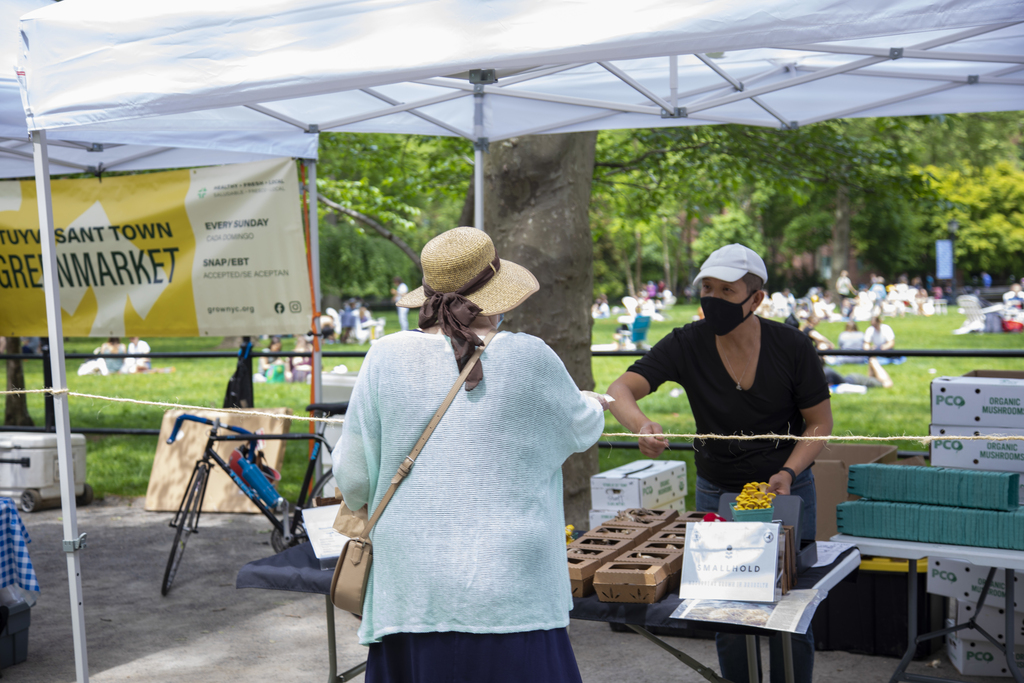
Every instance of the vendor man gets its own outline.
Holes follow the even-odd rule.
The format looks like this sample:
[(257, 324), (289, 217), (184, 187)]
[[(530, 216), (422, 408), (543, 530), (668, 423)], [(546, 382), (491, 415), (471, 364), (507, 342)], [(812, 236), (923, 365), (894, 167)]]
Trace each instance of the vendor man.
[[(670, 332), (610, 386), (611, 412), (632, 433), (653, 435), (639, 438), (640, 451), (648, 457), (657, 458), (667, 446), (661, 425), (646, 416), (636, 402), (667, 381), (678, 382), (687, 392), (698, 433), (724, 435), (788, 434), (826, 437), (833, 430), (828, 388), (821, 364), (809, 339), (797, 329), (752, 315), (764, 297), (767, 270), (762, 259), (750, 248), (732, 243), (713, 252), (704, 263), (694, 283), (706, 318)], [(747, 482), (767, 482), (774, 493), (799, 495), (804, 502), (801, 524), (804, 538), (815, 538), (816, 496), (811, 465), (825, 443), (817, 441), (695, 439), (694, 443), (697, 474), (696, 508), (700, 511), (717, 511), (723, 492), (739, 492)], [(717, 640), (722, 676), (736, 683), (748, 681), (745, 637), (718, 633)], [(794, 634), (792, 638), (796, 681), (811, 683), (814, 653), (813, 633)], [(781, 637), (770, 638), (771, 683), (784, 680)]]

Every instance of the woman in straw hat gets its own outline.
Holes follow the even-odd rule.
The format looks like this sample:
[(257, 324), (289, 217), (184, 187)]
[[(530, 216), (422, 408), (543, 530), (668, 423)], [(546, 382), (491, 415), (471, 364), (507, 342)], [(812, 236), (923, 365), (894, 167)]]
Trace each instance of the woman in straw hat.
[[(371, 533), (375, 556), (359, 629), (360, 642), (369, 646), (366, 681), (532, 681), (580, 681), (566, 629), (572, 602), (565, 557), (561, 464), (572, 454), (595, 444), (604, 426), (603, 402), (583, 396), (554, 352), (535, 336), (503, 332), (493, 337)], [(484, 337), (498, 328), (504, 315), (540, 289), (536, 279), (525, 267), (497, 258), (492, 240), (479, 229), (459, 227), (435, 237), (422, 249), (423, 286), (403, 296), (396, 305), (420, 309), (419, 330), (389, 334), (372, 347), (361, 369), (350, 402), (342, 437), (334, 452), (334, 473), (347, 505), (354, 510), (368, 504), (371, 516), (393, 477)]]

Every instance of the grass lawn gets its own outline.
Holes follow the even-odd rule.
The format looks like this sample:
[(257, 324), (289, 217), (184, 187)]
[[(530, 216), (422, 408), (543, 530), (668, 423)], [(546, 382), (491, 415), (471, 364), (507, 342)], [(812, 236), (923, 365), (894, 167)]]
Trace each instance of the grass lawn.
[[(929, 420), (929, 381), (940, 375), (961, 375), (973, 369), (1022, 369), (1022, 359), (909, 358), (904, 364), (886, 366), (896, 385), (891, 389), (872, 389), (865, 395), (837, 395), (832, 398), (836, 440), (842, 442), (842, 435), (927, 435)], [(156, 366), (174, 366), (175, 372), (167, 374), (98, 376), (79, 377), (75, 372), (81, 361), (69, 362), (68, 383), (71, 391), (215, 407), (222, 404), (226, 383), (234, 368), (234, 359), (157, 360)], [(98, 495), (136, 496), (145, 494), (155, 448), (155, 436), (89, 437), (88, 479)], [(912, 317), (886, 320), (896, 332), (898, 349), (1024, 349), (1024, 334), (952, 336), (964, 317), (953, 313), (930, 318)], [(71, 422), (74, 427), (157, 428), (163, 409), (82, 399), (71, 399)], [(675, 385), (667, 384), (640, 403), (647, 414), (662, 424), (666, 432), (693, 433), (695, 428), (686, 395), (669, 396)], [(309, 386), (298, 384), (256, 384), (256, 406), (287, 406), (300, 415), (309, 398)], [(281, 487), (286, 498), (295, 499), (305, 466), (306, 445), (296, 442), (287, 448)], [(603, 391), (634, 361), (628, 357), (601, 357), (592, 359), (597, 391)], [(154, 352), (214, 350), (221, 343), (221, 338), (172, 339), (147, 339)], [(670, 310), (666, 322), (653, 322), (649, 336), (652, 344), (674, 328), (692, 320), (696, 306), (678, 306)], [(601, 449), (600, 469), (609, 469), (642, 457), (637, 450)], [(594, 321), (592, 343), (610, 343), (617, 324), (613, 319)], [(27, 387), (43, 387), (41, 363), (29, 362), (24, 365)], [(67, 352), (91, 352), (98, 344), (98, 339), (68, 339)], [(30, 412), (38, 425), (43, 421), (43, 398), (37, 394), (29, 397)], [(687, 461), (690, 469), (689, 509), (693, 507), (694, 472), (691, 453), (677, 452), (670, 457)], [(834, 341), (843, 327), (839, 323), (823, 323), (817, 329)], [(325, 368), (342, 362), (351, 370), (359, 369), (361, 358), (327, 359)], [(399, 329), (394, 310), (384, 312), (388, 332)], [(920, 442), (892, 442), (902, 450), (926, 450)], [(626, 431), (608, 413), (606, 432)], [(366, 350), (368, 346), (332, 345), (325, 350)], [(841, 366), (841, 373), (866, 372), (864, 365)], [(292, 431), (307, 431), (306, 423), (293, 423)], [(292, 340), (284, 339), (284, 350), (292, 349)]]

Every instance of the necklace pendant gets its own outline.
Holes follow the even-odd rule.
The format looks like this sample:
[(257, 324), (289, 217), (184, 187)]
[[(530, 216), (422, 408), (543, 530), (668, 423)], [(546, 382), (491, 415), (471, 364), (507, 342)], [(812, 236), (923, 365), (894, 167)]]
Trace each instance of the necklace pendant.
[(740, 383), (738, 382), (737, 381), (736, 388), (737, 390), (742, 391), (743, 389)]

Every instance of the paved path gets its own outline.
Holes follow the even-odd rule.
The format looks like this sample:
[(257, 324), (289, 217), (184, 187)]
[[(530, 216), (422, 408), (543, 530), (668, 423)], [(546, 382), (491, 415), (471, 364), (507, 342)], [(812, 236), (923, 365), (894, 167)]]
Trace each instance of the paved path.
[[(159, 588), (173, 533), (167, 525), (171, 514), (144, 512), (141, 499), (126, 501), (110, 499), (79, 510), (79, 528), (88, 534), (88, 545), (81, 555), (90, 680), (98, 682), (165, 683), (234, 683), (239, 680), (270, 680), (276, 683), (323, 682), (328, 677), (323, 597), (303, 594), (233, 588), (238, 567), (270, 553), (268, 525), (261, 516), (204, 514), (200, 533), (190, 540), (170, 595), (161, 598)], [(22, 515), (32, 537), (30, 550), (43, 590), (37, 605), (32, 609), (28, 661), (3, 671), (4, 681), (15, 683), (63, 683), (75, 680), (66, 558), (61, 548), (60, 509)], [(603, 623), (572, 621), (570, 634), (585, 683), (654, 683), (704, 681), (695, 673), (682, 667), (673, 657), (635, 634), (613, 632)], [(815, 680), (833, 683), (865, 683), (888, 680), (897, 660), (829, 652), (817, 654)], [(365, 652), (355, 641), (356, 620), (348, 614), (337, 613), (340, 670), (362, 661)], [(698, 660), (713, 664), (717, 661), (712, 641), (673, 638), (668, 640)], [(911, 671), (982, 683), (1008, 680), (959, 677), (941, 652), (933, 669), (917, 661)]]

